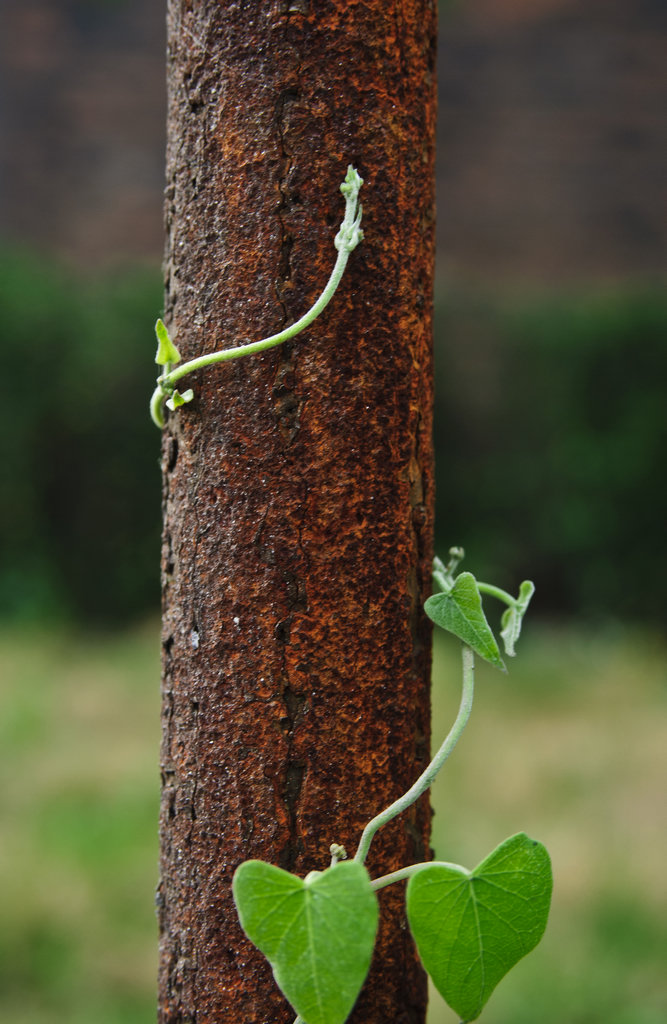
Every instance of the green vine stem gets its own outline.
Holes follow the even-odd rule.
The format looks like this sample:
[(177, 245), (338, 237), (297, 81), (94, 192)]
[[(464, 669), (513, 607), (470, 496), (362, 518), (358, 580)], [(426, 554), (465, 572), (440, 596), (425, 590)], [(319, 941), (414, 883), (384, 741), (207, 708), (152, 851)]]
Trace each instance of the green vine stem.
[(442, 591), (448, 592), (454, 584), (454, 573), (459, 564), (465, 556), (464, 548), (460, 547), (452, 547), (449, 551), (450, 558), (446, 566), (439, 557), (435, 556), (433, 562), (432, 572), (433, 578)]
[(150, 404), (151, 418), (160, 429), (165, 426), (164, 407), (165, 401), (173, 409), (191, 400), (192, 393), (179, 394), (175, 387), (176, 383), (189, 373), (219, 363), (266, 350), (279, 345), (292, 338), (309, 326), (325, 308), (333, 296), (341, 280), (350, 254), (364, 237), (361, 229), (362, 207), (357, 200), (363, 180), (355, 169), (350, 165), (340, 189), (345, 199), (345, 215), (334, 241), (338, 254), (335, 265), (328, 281), (316, 302), (300, 319), (280, 332), (258, 341), (200, 356), (173, 368), (173, 362), (168, 363), (163, 374), (159, 377)]
[(462, 696), (457, 717), (450, 731), (432, 761), (409, 790), (367, 824), (362, 834), (354, 860), (363, 864), (367, 857), (372, 840), (379, 829), (414, 803), (432, 784), (438, 773), (458, 742), (468, 721), (472, 707), (474, 691), (474, 653), (465, 643), (462, 648), (463, 678)]
[[(464, 557), (464, 549), (460, 547), (452, 547), (449, 553), (451, 558), (446, 566), (439, 557), (435, 557), (433, 563), (433, 578), (442, 591), (448, 592), (452, 588), (454, 581), (454, 573), (460, 562)], [(476, 584), (480, 592), (496, 598), (510, 607), (516, 607), (518, 600), (504, 590), (494, 585), (476, 580)]]
[(477, 581), (477, 586), (480, 592), (494, 597), (508, 605), (510, 608), (516, 606), (517, 600), (507, 592), (500, 588), (493, 585)]
[(438, 861), (431, 861), (427, 862), (422, 862), (410, 865), (371, 881), (371, 888), (376, 891), (389, 885), (395, 882), (407, 879), (421, 870), (435, 866), (445, 867), (460, 872), (465, 872), (465, 869), (458, 865), (450, 862)]
[[(464, 643), (462, 650), (463, 685), (460, 706), (453, 726), (432, 761), (413, 785), (406, 793), (368, 823), (363, 832), (354, 860), (361, 863), (365, 862), (372, 840), (379, 829), (405, 810), (430, 788), (435, 778), (461, 737), (471, 713), (474, 694), (474, 652)], [(371, 886), (375, 891), (406, 878), (426, 867), (430, 863), (419, 863), (403, 868), (372, 881)], [(338, 857), (341, 847), (332, 846), (332, 856)], [(301, 1016), (297, 1016), (292, 1024), (306, 1024)], [(459, 867), (446, 863), (448, 867)]]

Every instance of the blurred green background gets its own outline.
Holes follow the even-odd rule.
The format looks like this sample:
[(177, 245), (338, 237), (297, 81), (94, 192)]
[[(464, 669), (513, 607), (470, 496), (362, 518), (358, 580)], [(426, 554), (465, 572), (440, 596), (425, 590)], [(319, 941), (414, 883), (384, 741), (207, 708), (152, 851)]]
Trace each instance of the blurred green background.
[[(666, 238), (659, 216), (658, 138), (665, 119), (665, 66), (658, 56), (660, 4), (555, 0), (460, 0), (441, 6), (438, 270), (436, 296), (436, 444), (438, 468), (438, 548), (464, 544), (467, 568), (512, 590), (527, 575), (538, 584), (533, 608), (508, 678), (480, 668), (477, 707), (463, 742), (435, 789), (434, 845), (439, 856), (472, 866), (505, 836), (522, 829), (546, 842), (554, 860), (555, 888), (551, 921), (543, 944), (499, 986), (483, 1015), (488, 1024), (657, 1024), (667, 1019), (666, 805), (667, 751), (664, 619), (667, 306), (662, 276)], [(4, 483), (0, 514), (0, 1019), (25, 1024), (144, 1024), (155, 1018), (159, 659), (158, 626), (159, 483), (157, 436), (145, 410), (153, 382), (151, 326), (162, 306), (160, 263), (164, 106), (163, 1), (5, 0), (0, 45), (0, 314), (4, 374), (0, 432)], [(455, 714), (459, 687), (456, 643), (435, 645), (434, 735), (440, 737)], [(429, 1024), (456, 1024), (434, 996)]]
[[(667, 294), (649, 284), (519, 294), (465, 289), (444, 283), (438, 290), (436, 310), (436, 460), (439, 468), (437, 522), (439, 550), (459, 542), (471, 553), (480, 578), (504, 578), (510, 585), (529, 575), (538, 581), (537, 608), (542, 614), (661, 623), (663, 616), (663, 532), (667, 517), (666, 454)], [(0, 615), (18, 620), (46, 615), (101, 624), (126, 623), (156, 607), (159, 482), (156, 436), (144, 408), (154, 385), (152, 325), (162, 302), (159, 269), (135, 268), (82, 277), (50, 260), (7, 247), (0, 251), (0, 314), (6, 387), (0, 411), (0, 454), (9, 486), (0, 509)], [(90, 566), (104, 564), (104, 582)]]
[[(503, 838), (522, 829), (546, 843), (554, 863), (555, 885), (550, 922), (543, 943), (501, 983), (481, 1019), (498, 1024), (663, 1024), (667, 1011), (664, 963), (667, 935), (664, 812), (667, 692), (664, 647), (652, 633), (608, 627), (591, 635), (577, 629), (529, 623), (508, 677), (479, 666), (476, 705), (464, 739), (434, 787), (434, 847), (441, 858), (473, 866)], [(153, 907), (157, 854), (158, 622), (151, 620), (109, 636), (36, 626), (0, 630), (0, 750), (2, 925), (0, 932), (0, 1019), (20, 1024), (146, 1024), (155, 1018), (156, 929)], [(459, 701), (459, 645), (444, 638), (437, 643), (434, 673), (434, 734), (441, 737), (452, 722)], [(456, 1024), (457, 1018), (434, 996), (429, 1024)]]

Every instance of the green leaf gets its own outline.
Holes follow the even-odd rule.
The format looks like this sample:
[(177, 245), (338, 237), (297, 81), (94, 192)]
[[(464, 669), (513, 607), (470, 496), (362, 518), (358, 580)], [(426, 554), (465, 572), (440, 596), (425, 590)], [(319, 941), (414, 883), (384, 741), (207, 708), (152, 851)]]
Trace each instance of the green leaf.
[(169, 364), (173, 365), (180, 362), (180, 354), (172, 341), (162, 320), (158, 318), (155, 327), (156, 336), (158, 341), (158, 348), (155, 361), (158, 365), (163, 366)]
[(501, 637), (503, 639), (506, 655), (515, 656), (515, 645), (520, 635), (523, 618), (535, 590), (534, 584), (530, 581), (525, 581), (520, 584), (519, 596), (514, 605), (508, 607), (503, 614), (501, 621)]
[(469, 646), (474, 652), (500, 669), (505, 670), (497, 643), (483, 612), (481, 598), (474, 576), (468, 572), (463, 572), (456, 579), (452, 587), (448, 591), (436, 594), (427, 599), (424, 606), (427, 614), (438, 626), (452, 633)]
[(193, 389), (189, 389), (182, 393), (175, 389), (170, 398), (166, 402), (167, 407), (172, 411), (192, 401), (194, 394)]
[(378, 905), (366, 869), (356, 861), (341, 862), (322, 872), (312, 872), (304, 880), (277, 867), (256, 860), (243, 863), (234, 874), (233, 893), (242, 927), (250, 939), (270, 961), (277, 985), (306, 1024), (343, 1024), (350, 1013), (368, 973), (377, 929)]
[(457, 866), (433, 864), (410, 877), (406, 895), (408, 919), (422, 962), (442, 996), (464, 1022), (476, 1020), (494, 988), (507, 972), (539, 942), (545, 930), (552, 891), (552, 876), (549, 856), (543, 845), (521, 832), (503, 842), (471, 873)]

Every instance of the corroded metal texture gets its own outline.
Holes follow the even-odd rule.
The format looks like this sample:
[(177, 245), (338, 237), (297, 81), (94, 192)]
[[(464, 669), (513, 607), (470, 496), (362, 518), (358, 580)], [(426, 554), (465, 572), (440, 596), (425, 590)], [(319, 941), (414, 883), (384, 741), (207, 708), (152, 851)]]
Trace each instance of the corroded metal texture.
[[(428, 0), (169, 0), (166, 320), (184, 358), (271, 334), (303, 314), (322, 288), (336, 257), (332, 242), (344, 209), (338, 187), (350, 162), (362, 173), (365, 240), (353, 254), (334, 301), (312, 328), (284, 347), (194, 374), (195, 402), (170, 418), (163, 443), (165, 529), (163, 555), (164, 621), (160, 924), (161, 928), (160, 1023), (288, 1024), (294, 1017), (274, 985), (269, 967), (241, 934), (231, 899), (231, 874), (243, 859), (259, 857), (300, 873), (328, 866), (330, 842), (342, 843), (353, 854), (364, 823), (409, 786), (428, 759), (430, 632), (420, 606), (430, 582), (433, 487), (431, 434), (435, 2)], [(425, 984), (405, 922), (401, 885), (380, 892), (382, 926), (370, 976), (350, 1020), (359, 1024), (418, 1024), (424, 1020)], [(377, 835), (367, 863), (373, 877), (428, 856), (429, 803), (424, 800)]]

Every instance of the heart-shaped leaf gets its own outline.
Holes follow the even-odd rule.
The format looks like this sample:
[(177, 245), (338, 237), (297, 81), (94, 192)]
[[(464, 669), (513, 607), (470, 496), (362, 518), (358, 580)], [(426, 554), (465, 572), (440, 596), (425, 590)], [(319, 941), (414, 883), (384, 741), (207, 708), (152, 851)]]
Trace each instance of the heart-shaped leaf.
[(408, 919), (422, 962), (442, 996), (465, 1023), (477, 1019), (495, 986), (514, 965), (537, 945), (545, 930), (552, 889), (550, 857), (541, 844), (521, 833), (506, 840), (471, 872), (453, 865), (430, 865), (411, 877), (406, 894)]
[(369, 969), (378, 922), (378, 905), (366, 869), (356, 861), (341, 862), (322, 872), (313, 872), (303, 879), (262, 861), (247, 861), (237, 869), (233, 882), (233, 892), (241, 924), (247, 935), (269, 960), (278, 986), (306, 1024), (343, 1024), (352, 1009)]
[(427, 614), (438, 626), (452, 633), (470, 647), (474, 652), (500, 669), (505, 670), (497, 643), (483, 612), (481, 596), (474, 576), (468, 572), (462, 572), (456, 579), (451, 589), (434, 595), (428, 598), (424, 606)]
[(533, 582), (528, 580), (521, 583), (518, 598), (515, 603), (507, 608), (501, 619), (501, 637), (503, 639), (506, 655), (515, 656), (515, 645), (521, 633), (522, 621), (535, 589)]

